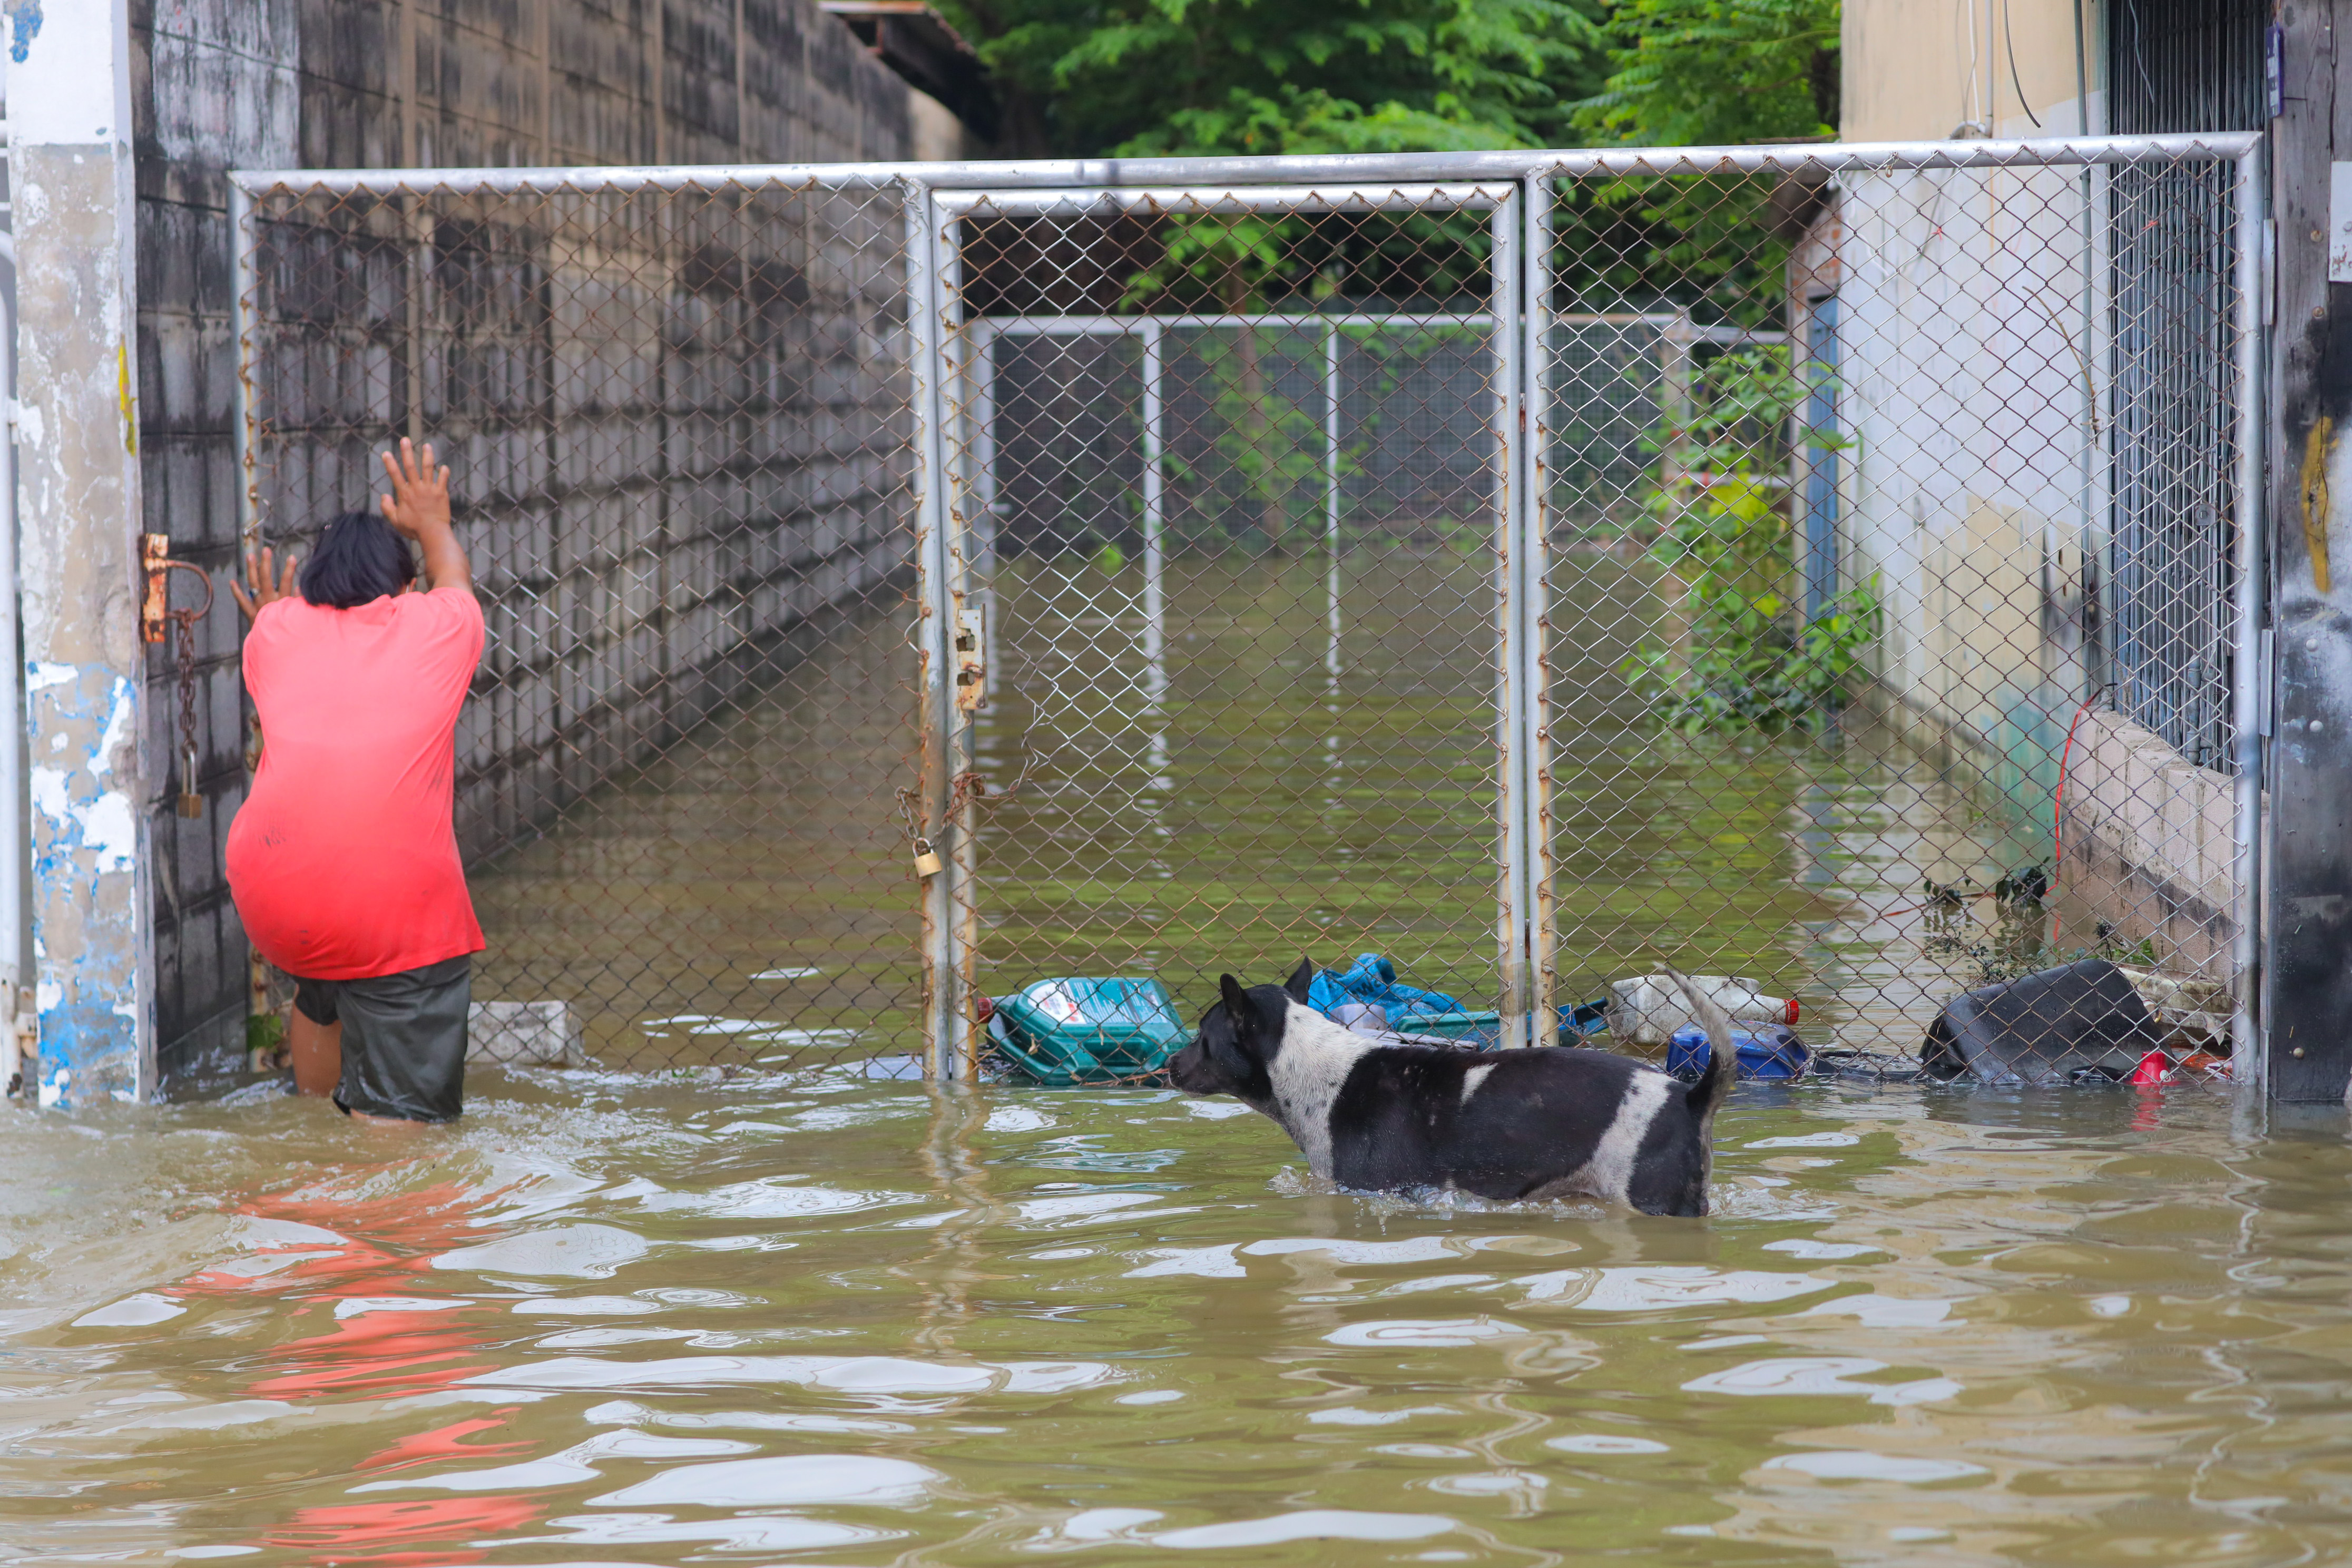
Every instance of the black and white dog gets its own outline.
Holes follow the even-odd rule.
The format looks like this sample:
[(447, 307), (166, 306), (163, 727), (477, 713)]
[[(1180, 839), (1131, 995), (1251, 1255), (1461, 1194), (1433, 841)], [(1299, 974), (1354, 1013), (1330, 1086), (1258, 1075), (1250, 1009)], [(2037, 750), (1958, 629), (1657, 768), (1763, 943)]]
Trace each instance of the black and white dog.
[(1546, 1047), (1483, 1053), (1447, 1047), (1385, 1044), (1337, 1025), (1306, 1004), (1313, 965), (1304, 962), (1286, 984), (1244, 988), (1230, 974), (1220, 976), (1222, 1001), (1208, 1009), (1195, 1039), (1170, 1061), (1173, 1084), (1192, 1094), (1231, 1094), (1279, 1123), (1305, 1153), (1313, 1174), (1356, 1189), (1453, 1188), (1499, 1201), (1592, 1196), (1654, 1215), (1697, 1216), (1707, 1214), (1712, 1120), (1736, 1078), (1737, 1054), (1730, 1020), (1714, 1002), (1669, 969), (1712, 1045), (1704, 1076), (1688, 1085), (1626, 1058), (1595, 1050)]

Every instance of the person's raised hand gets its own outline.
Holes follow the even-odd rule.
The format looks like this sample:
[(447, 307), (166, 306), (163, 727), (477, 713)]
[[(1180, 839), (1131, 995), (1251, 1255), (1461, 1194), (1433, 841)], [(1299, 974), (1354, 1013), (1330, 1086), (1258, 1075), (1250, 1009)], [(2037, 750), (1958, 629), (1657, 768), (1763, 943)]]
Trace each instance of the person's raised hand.
[(436, 452), (430, 442), (423, 446), (421, 458), (414, 443), (407, 437), (401, 438), (397, 458), (389, 451), (379, 454), (392, 486), (392, 494), (379, 499), (382, 511), (388, 523), (404, 537), (421, 542), (428, 535), (450, 529), (449, 468), (436, 465)]
[(232, 593), (247, 620), (257, 616), (259, 609), (278, 600), (295, 596), (298, 558), (289, 552), (281, 574), (273, 574), (273, 552), (266, 546), (257, 552), (247, 551), (244, 558), (246, 584), (238, 584), (232, 575), (230, 584)]

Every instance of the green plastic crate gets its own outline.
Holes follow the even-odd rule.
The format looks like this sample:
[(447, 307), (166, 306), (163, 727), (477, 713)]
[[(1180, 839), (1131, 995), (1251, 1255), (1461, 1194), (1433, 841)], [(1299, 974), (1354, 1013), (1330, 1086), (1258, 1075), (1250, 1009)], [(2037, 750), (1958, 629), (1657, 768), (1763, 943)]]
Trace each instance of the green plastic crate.
[(1014, 995), (996, 999), (991, 1032), (1008, 1058), (1031, 1079), (1055, 1088), (1131, 1079), (1157, 1072), (1192, 1038), (1163, 984), (1150, 978), (1061, 978), (1035, 982)]

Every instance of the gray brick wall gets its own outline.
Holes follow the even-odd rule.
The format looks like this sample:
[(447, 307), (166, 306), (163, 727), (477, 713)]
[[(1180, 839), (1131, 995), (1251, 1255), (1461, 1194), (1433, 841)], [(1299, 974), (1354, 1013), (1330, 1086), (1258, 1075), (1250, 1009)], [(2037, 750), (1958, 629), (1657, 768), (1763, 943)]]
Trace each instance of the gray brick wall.
[[(805, 0), (132, 0), (138, 174), (140, 434), (150, 529), (172, 535), (174, 553), (224, 574), (235, 557), (238, 522), (226, 170), (233, 167), (444, 166), (891, 159), (910, 152), (908, 89)], [(762, 640), (887, 567), (882, 468), (893, 410), (877, 397), (867, 303), (855, 289), (797, 314), (791, 350), (812, 356), (797, 417), (715, 391), (739, 425), (735, 457), (717, 463), (689, 435), (710, 421), (671, 388), (652, 446), (632, 413), (579, 405), (559, 410), (563, 439), (520, 439), (512, 411), (425, 409), (427, 428), (445, 422), (484, 485), (471, 500), (469, 527), (499, 646), (461, 736), (461, 819), (471, 852), (495, 848), (570, 799), (593, 771), (722, 700)], [(156, 844), (159, 1021), (166, 1081), (196, 1079), (242, 1059), (248, 951), (221, 875), (222, 844), (245, 787), (245, 704), (236, 666), (237, 615), (224, 591), (199, 637), (195, 707), (203, 816), (176, 815), (177, 766), (151, 805)], [(368, 501), (366, 450), (404, 410), (362, 397), (368, 409), (272, 489), (272, 500), (323, 515)], [(181, 707), (171, 648), (151, 660), (151, 755), (177, 758)], [(550, 353), (596, 353), (593, 332), (552, 321), (533, 329)], [(662, 491), (657, 508), (620, 504), (630, 485)], [(777, 221), (806, 249), (809, 212)], [(711, 520), (756, 515), (759, 526), (714, 531)]]

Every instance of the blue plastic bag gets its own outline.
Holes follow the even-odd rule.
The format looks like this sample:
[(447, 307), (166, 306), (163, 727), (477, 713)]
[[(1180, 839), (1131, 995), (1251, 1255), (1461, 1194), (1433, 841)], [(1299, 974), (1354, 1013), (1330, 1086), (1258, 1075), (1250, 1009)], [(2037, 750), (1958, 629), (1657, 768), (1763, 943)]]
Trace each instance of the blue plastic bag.
[(1349, 1002), (1370, 1003), (1381, 1006), (1391, 1028), (1402, 1032), (1415, 1032), (1415, 1020), (1439, 1015), (1461, 1015), (1469, 1011), (1455, 998), (1398, 983), (1393, 964), (1382, 955), (1369, 952), (1359, 954), (1349, 968), (1342, 972), (1318, 970), (1310, 982), (1308, 1005), (1329, 1017), (1338, 1006)]

